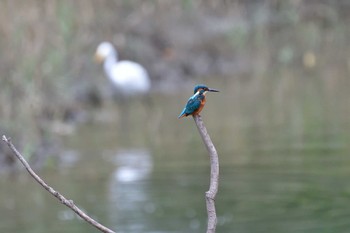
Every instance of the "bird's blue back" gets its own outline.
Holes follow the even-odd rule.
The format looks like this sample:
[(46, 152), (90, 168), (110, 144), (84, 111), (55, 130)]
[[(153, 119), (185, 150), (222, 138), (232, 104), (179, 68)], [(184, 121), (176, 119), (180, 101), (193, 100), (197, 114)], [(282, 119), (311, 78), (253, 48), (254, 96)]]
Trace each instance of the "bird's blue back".
[(200, 93), (196, 94), (189, 98), (187, 103), (185, 107), (179, 116), (179, 118), (185, 114), (185, 115), (189, 115), (193, 113), (200, 107), (201, 103), (201, 101), (206, 97), (203, 94), (204, 90), (201, 90)]

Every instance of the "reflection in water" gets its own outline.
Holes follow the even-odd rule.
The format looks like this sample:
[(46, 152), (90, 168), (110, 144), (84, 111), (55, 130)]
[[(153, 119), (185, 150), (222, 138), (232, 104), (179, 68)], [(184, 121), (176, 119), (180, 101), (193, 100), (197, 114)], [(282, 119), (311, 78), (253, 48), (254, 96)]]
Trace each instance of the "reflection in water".
[(138, 181), (146, 179), (151, 172), (153, 164), (151, 156), (148, 150), (123, 150), (118, 152), (115, 158), (115, 162), (118, 167), (113, 174), (113, 180), (114, 180), (120, 183), (130, 183), (128, 182)]
[(150, 200), (147, 189), (149, 185), (149, 177), (152, 171), (153, 165), (152, 157), (149, 151), (145, 150), (137, 150), (133, 149), (131, 150), (122, 150), (117, 153), (114, 161), (117, 167), (110, 178), (108, 197), (110, 205), (109, 207), (111, 222), (115, 223), (115, 228), (120, 230), (120, 226), (126, 227), (129, 233), (130, 230), (139, 231), (144, 228), (144, 224), (138, 220), (145, 219), (142, 215), (147, 213), (154, 212), (155, 208), (153, 203)]

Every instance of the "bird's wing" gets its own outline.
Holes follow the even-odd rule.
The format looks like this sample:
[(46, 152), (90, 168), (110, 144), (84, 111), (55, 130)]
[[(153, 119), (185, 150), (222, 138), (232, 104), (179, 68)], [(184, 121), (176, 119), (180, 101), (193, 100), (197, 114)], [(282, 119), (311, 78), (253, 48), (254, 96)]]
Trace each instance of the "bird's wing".
[(201, 101), (199, 99), (195, 98), (190, 98), (187, 103), (186, 106), (187, 111), (185, 112), (188, 114), (190, 114), (197, 110), (200, 106), (201, 105)]
[(186, 116), (191, 114), (197, 110), (200, 106), (201, 105), (201, 101), (199, 99), (191, 97), (188, 101), (185, 107), (179, 116), (179, 118), (180, 118), (185, 115), (186, 115)]

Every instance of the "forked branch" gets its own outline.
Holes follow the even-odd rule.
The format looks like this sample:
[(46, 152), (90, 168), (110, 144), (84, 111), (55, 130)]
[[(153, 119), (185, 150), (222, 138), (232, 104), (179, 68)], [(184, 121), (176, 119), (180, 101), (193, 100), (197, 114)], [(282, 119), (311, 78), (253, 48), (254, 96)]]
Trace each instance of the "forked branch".
[(26, 169), (31, 176), (44, 188), (55, 197), (63, 204), (69, 208), (73, 211), (84, 220), (89, 223), (95, 227), (100, 231), (106, 233), (115, 233), (115, 232), (101, 224), (89, 216), (85, 213), (78, 207), (74, 204), (73, 200), (69, 200), (67, 199), (62, 195), (47, 184), (34, 172), (28, 163), (24, 158), (18, 151), (12, 143), (10, 138), (8, 138), (4, 135), (3, 134), (2, 139), (2, 140), (7, 143), (7, 144), (14, 154), (20, 161)]

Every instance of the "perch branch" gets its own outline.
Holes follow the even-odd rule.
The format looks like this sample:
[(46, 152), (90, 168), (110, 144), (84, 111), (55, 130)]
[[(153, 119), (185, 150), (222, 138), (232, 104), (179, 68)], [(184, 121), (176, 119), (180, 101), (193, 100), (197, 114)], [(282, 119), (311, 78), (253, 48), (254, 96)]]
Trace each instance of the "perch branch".
[(73, 200), (69, 200), (67, 199), (62, 195), (47, 184), (34, 172), (28, 163), (12, 143), (10, 138), (8, 138), (4, 135), (3, 134), (2, 139), (2, 140), (7, 143), (8, 147), (11, 149), (14, 154), (20, 161), (26, 169), (31, 176), (44, 188), (55, 197), (63, 204), (72, 210), (79, 216), (84, 220), (89, 223), (95, 227), (100, 231), (106, 233), (116, 233), (110, 229), (99, 223), (95, 220), (90, 217), (74, 204)]
[(208, 133), (206, 128), (200, 115), (194, 115), (193, 118), (205, 145), (209, 153), (210, 159), (211, 170), (210, 181), (210, 185), (209, 189), (206, 193), (206, 203), (208, 218), (207, 233), (215, 233), (216, 229), (217, 219), (215, 205), (215, 198), (218, 190), (219, 176), (219, 164), (218, 155), (214, 145)]

